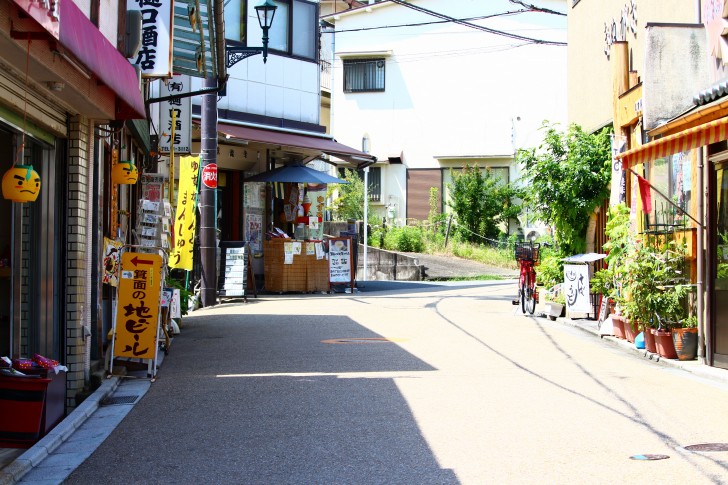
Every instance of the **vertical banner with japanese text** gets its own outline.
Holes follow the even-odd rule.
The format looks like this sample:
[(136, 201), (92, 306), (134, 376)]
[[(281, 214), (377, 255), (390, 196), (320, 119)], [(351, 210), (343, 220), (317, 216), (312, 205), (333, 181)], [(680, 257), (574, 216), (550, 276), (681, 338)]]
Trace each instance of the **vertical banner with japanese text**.
[[(173, 147), (175, 154), (189, 154), (191, 147), (191, 97), (175, 97), (159, 103), (159, 124), (161, 133), (159, 139), (159, 149), (161, 153), (169, 153)], [(190, 75), (174, 75), (169, 81), (160, 85), (160, 97), (188, 94), (190, 91)]]
[(114, 342), (114, 356), (131, 358), (152, 359), (156, 357), (157, 336), (160, 296), (162, 285), (161, 276), (162, 260), (161, 255), (129, 252), (123, 252), (121, 259), (121, 267), (118, 291), (118, 298)]
[(199, 156), (180, 157), (179, 183), (174, 230), (174, 247), (169, 259), (169, 267), (191, 271), (193, 267), (193, 251), (196, 228), (196, 203), (197, 189), (200, 160)]
[(567, 311), (578, 313), (589, 313), (593, 311), (590, 301), (589, 286), (589, 266), (585, 264), (572, 265), (564, 264), (564, 283), (563, 290), (566, 300)]
[(136, 57), (130, 59), (131, 63), (140, 68), (143, 77), (170, 77), (172, 64), (172, 6), (173, 2), (157, 0), (132, 0), (127, 3), (127, 10), (141, 11), (142, 28), (141, 33), (141, 46)]

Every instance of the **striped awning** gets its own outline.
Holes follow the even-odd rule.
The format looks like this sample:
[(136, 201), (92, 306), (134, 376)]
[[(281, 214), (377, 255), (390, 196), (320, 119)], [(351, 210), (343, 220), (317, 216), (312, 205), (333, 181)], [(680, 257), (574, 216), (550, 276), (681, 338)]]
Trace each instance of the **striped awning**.
[(650, 142), (646, 144), (617, 155), (616, 158), (622, 160), (628, 167), (637, 164), (651, 161), (702, 146), (728, 139), (728, 117), (726, 117), (685, 130)]

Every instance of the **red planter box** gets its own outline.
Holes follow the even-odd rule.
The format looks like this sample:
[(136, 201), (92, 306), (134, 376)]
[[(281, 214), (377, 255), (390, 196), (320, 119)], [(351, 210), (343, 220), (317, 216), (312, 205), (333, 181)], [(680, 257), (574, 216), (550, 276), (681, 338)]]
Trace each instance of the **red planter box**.
[(3, 418), (0, 423), (0, 447), (27, 448), (33, 445), (41, 436), (41, 426), (46, 399), (47, 389), (51, 379), (28, 377), (0, 376), (0, 414)]

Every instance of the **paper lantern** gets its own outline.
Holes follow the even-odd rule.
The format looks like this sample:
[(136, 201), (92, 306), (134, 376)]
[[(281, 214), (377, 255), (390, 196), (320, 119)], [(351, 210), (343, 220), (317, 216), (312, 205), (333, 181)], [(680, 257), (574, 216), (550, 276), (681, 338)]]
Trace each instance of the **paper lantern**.
[(112, 169), (112, 182), (116, 184), (136, 184), (138, 177), (138, 172), (136, 167), (132, 161), (120, 161)]
[(38, 197), (41, 185), (41, 180), (39, 174), (34, 170), (32, 166), (20, 165), (15, 165), (5, 173), (2, 179), (2, 189), (3, 197), (14, 202), (24, 203), (25, 202), (34, 202)]

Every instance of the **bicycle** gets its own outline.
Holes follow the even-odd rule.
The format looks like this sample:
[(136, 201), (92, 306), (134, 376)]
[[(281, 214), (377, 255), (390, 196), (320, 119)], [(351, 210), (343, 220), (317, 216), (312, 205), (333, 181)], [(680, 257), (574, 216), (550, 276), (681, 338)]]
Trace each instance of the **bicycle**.
[(524, 242), (516, 243), (515, 250), (515, 257), (520, 267), (520, 271), (518, 287), (518, 300), (513, 302), (514, 306), (520, 304), (524, 314), (528, 313), (534, 315), (536, 304), (538, 300), (538, 294), (536, 288), (536, 276), (535, 267), (538, 263), (540, 248), (540, 243), (528, 242)]

